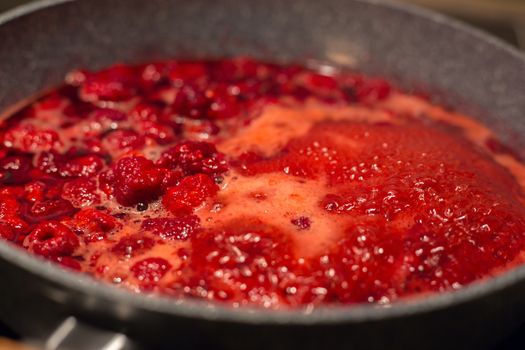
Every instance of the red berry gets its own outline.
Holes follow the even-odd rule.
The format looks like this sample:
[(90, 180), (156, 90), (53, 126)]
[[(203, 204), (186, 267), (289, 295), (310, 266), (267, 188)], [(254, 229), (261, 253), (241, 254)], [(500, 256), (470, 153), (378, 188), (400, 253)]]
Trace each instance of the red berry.
[(30, 202), (34, 202), (41, 201), (45, 199), (48, 187), (45, 183), (40, 181), (35, 181), (37, 182), (31, 182), (25, 185), (24, 189), (25, 191), (24, 196), (26, 200)]
[(49, 220), (56, 220), (73, 215), (77, 210), (69, 201), (62, 199), (50, 199), (32, 203), (23, 203), (20, 209), (20, 216), (29, 223), (37, 223)]
[(69, 224), (77, 233), (82, 233), (86, 242), (86, 243), (99, 241), (107, 238), (107, 234), (117, 227), (118, 223), (114, 217), (101, 211), (93, 209), (84, 209), (76, 214)]
[(201, 78), (205, 78), (207, 73), (205, 65), (201, 63), (195, 62), (180, 62), (170, 67), (168, 75), (173, 84), (177, 86), (186, 83), (195, 81)]
[(220, 174), (227, 171), (228, 167), (224, 155), (218, 152), (213, 144), (205, 142), (185, 141), (174, 146), (162, 153), (160, 158), (157, 163), (160, 166), (170, 168), (179, 167), (187, 175), (201, 173), (210, 174)]
[(180, 282), (176, 282), (177, 288), (191, 290), (190, 294), (217, 300), (226, 300), (244, 305), (249, 304), (256, 304), (267, 307), (274, 307), (286, 298), (286, 285), (295, 279), (295, 264), (291, 243), (283, 233), (255, 219), (242, 219), (222, 229), (203, 231), (192, 237), (192, 247), (189, 263), (192, 273), (184, 276)]
[(62, 192), (62, 197), (67, 200), (71, 202), (75, 207), (86, 207), (91, 205), (100, 203), (100, 196), (97, 192), (97, 186), (95, 181), (89, 179), (79, 178), (66, 182), (63, 187)]
[(337, 89), (338, 85), (336, 78), (332, 76), (329, 76), (317, 73), (311, 73), (306, 75), (306, 81), (307, 85), (315, 89), (323, 89), (330, 90)]
[(155, 243), (152, 239), (143, 235), (139, 234), (133, 234), (121, 238), (111, 249), (112, 252), (120, 256), (132, 256), (137, 255), (143, 253), (153, 247)]
[(16, 235), (16, 234), (12, 227), (11, 226), (4, 223), (0, 222), (0, 237), (6, 240), (12, 241), (15, 239)]
[(60, 165), (59, 170), (59, 174), (63, 177), (90, 177), (98, 173), (104, 166), (104, 162), (100, 156), (92, 154), (87, 155), (79, 156), (66, 160)]
[(163, 180), (163, 172), (154, 166), (153, 162), (143, 157), (128, 157), (120, 159), (112, 168), (114, 179), (113, 188), (113, 192), (117, 201), (122, 205), (127, 206), (133, 206), (140, 202), (149, 202), (156, 199), (161, 193), (161, 187)]
[(48, 151), (58, 147), (62, 144), (58, 135), (55, 131), (51, 130), (37, 128), (32, 124), (28, 124), (26, 125), (19, 125), (7, 131), (4, 136), (3, 143), (6, 147), (13, 148), (26, 152), (37, 152)]
[(167, 65), (161, 62), (159, 63), (154, 63), (148, 64), (143, 66), (141, 70), (141, 85), (144, 89), (148, 90), (153, 88), (158, 85), (164, 82), (166, 78), (168, 69)]
[(32, 160), (30, 156), (20, 156), (10, 156), (0, 159), (0, 183), (8, 185), (17, 184), (22, 184), (29, 181), (31, 177), (32, 164)]
[(111, 125), (117, 122), (122, 122), (127, 120), (127, 115), (121, 111), (115, 109), (107, 108), (96, 108), (90, 115), (90, 119), (96, 122), (101, 124), (107, 128), (115, 128)]
[(4, 219), (5, 217), (12, 216), (18, 214), (19, 209), (20, 205), (16, 199), (11, 196), (7, 195), (0, 195), (0, 219)]
[(104, 137), (102, 145), (109, 151), (115, 151), (126, 152), (139, 149), (143, 147), (145, 142), (144, 136), (140, 135), (136, 132), (132, 130), (127, 130), (121, 129), (110, 132), (107, 136)]
[(59, 256), (52, 259), (56, 262), (62, 266), (69, 269), (76, 271), (81, 271), (82, 269), (81, 265), (79, 261), (70, 257), (64, 256)]
[(64, 155), (63, 155), (53, 151), (49, 152), (44, 152), (39, 155), (36, 161), (36, 166), (43, 171), (49, 174), (54, 174), (60, 177), (66, 178), (83, 177), (91, 177), (101, 171), (104, 166), (104, 161), (99, 155), (93, 154), (84, 154), (76, 155), (75, 152), (69, 152)]
[(133, 97), (136, 92), (138, 81), (138, 74), (133, 68), (122, 65), (117, 65), (99, 72), (88, 74), (83, 82), (80, 86), (79, 94), (83, 100), (90, 102), (95, 101), (122, 101)]
[(171, 264), (166, 260), (162, 258), (148, 258), (138, 262), (133, 265), (130, 269), (133, 274), (141, 283), (141, 287), (147, 290), (152, 289), (171, 268)]
[(205, 95), (204, 90), (194, 85), (183, 85), (177, 93), (172, 108), (173, 112), (182, 116), (194, 119), (203, 119), (207, 118), (207, 113), (210, 106), (211, 102)]
[(167, 125), (151, 121), (143, 121), (139, 123), (138, 127), (140, 131), (144, 136), (154, 139), (157, 143), (162, 145), (171, 143), (171, 142), (175, 141), (175, 133), (172, 127)]
[(384, 99), (389, 96), (392, 89), (389, 83), (382, 79), (365, 78), (361, 76), (355, 76), (347, 79), (346, 84), (342, 87), (347, 93), (347, 99), (351, 102), (355, 102), (355, 100), (366, 103)]
[(162, 113), (161, 109), (157, 105), (143, 102), (139, 103), (131, 110), (130, 115), (134, 120), (139, 121), (147, 121), (154, 122), (158, 121)]
[(191, 237), (196, 229), (199, 225), (200, 221), (199, 217), (192, 215), (175, 218), (159, 218), (147, 219), (142, 222), (142, 229), (152, 232), (155, 235), (159, 236), (164, 239), (185, 240)]
[(38, 104), (38, 108), (41, 110), (49, 110), (58, 109), (65, 101), (64, 97), (55, 92), (52, 93), (44, 97), (40, 100)]
[(76, 250), (79, 245), (78, 237), (68, 228), (64, 225), (57, 222), (51, 221), (38, 224), (32, 232), (27, 236), (25, 244), (29, 250), (39, 255), (47, 257), (67, 256), (72, 254)]
[(163, 205), (175, 215), (186, 214), (192, 213), (193, 209), (203, 204), (206, 199), (215, 195), (219, 189), (212, 179), (208, 176), (203, 174), (198, 174), (183, 178), (178, 185), (171, 187), (163, 197)]

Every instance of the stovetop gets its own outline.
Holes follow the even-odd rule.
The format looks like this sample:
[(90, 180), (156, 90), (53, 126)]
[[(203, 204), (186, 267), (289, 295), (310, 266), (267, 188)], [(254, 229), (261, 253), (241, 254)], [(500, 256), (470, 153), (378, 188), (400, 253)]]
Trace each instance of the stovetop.
[[(525, 1), (501, 0), (402, 0), (404, 1), (428, 7), (460, 19), (491, 33), (499, 37), (517, 47), (525, 50)], [(525, 349), (525, 322), (522, 327), (515, 331), (497, 346), (493, 350), (512, 350)], [(0, 0), (0, 12), (1, 12), (18, 5), (30, 2), (32, 0)], [(14, 332), (1, 322), (2, 316), (0, 314), (0, 337), (5, 337), (13, 339), (20, 339), (20, 336)]]

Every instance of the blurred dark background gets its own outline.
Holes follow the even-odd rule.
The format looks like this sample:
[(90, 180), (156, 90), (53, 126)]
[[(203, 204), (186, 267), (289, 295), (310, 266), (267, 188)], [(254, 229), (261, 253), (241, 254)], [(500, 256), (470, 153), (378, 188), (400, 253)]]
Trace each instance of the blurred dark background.
[[(500, 38), (525, 51), (525, 0), (398, 0), (430, 8), (469, 23)], [(525, 324), (522, 328), (515, 332), (493, 350), (520, 350), (525, 349)], [(0, 0), (0, 13), (16, 6), (31, 2), (33, 0)], [(2, 317), (0, 314), (0, 337), (18, 338), (18, 336), (1, 324)], [(473, 330), (473, 336), (475, 336), (475, 330)]]

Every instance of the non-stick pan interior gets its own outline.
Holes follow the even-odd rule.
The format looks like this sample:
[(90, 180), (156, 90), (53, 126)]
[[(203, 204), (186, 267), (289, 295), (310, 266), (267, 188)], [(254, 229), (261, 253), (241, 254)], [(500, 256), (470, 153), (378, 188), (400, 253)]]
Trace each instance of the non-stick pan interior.
[[(273, 61), (300, 61), (315, 60), (348, 67), (392, 79), (406, 88), (434, 92), (441, 100), (462, 111), (470, 112), (496, 130), (503, 141), (512, 144), (519, 152), (525, 144), (525, 120), (521, 117), (524, 110), (525, 64), (521, 56), (497, 41), (440, 16), (396, 5), (379, 5), (376, 0), (287, 1), (283, 0), (249, 1), (237, 0), (98, 0), (68, 1), (42, 1), (21, 10), (0, 18), (0, 112), (23, 99), (60, 82), (66, 72), (75, 67), (94, 69), (117, 62), (132, 62), (175, 57), (217, 57), (237, 55), (250, 55)], [(107, 288), (92, 287), (83, 280), (79, 283), (72, 280), (68, 286), (78, 286), (76, 296), (82, 297), (71, 302), (71, 310), (91, 307), (99, 311), (106, 307), (107, 314), (125, 320), (136, 316), (126, 308), (101, 302), (96, 296), (112, 297)], [(63, 273), (46, 264), (39, 266), (34, 262), (28, 265), (35, 275), (50, 277)], [(15, 260), (4, 244), (0, 244), (0, 255), (5, 260)], [(29, 261), (29, 257), (17, 257), (16, 262), (20, 267)], [(520, 279), (519, 275), (514, 275), (499, 285), (508, 284)], [(65, 304), (70, 296), (65, 292), (56, 299)], [(58, 290), (60, 278), (56, 277), (50, 288)], [(486, 304), (489, 313), (492, 306), (498, 312), (500, 304)], [(365, 319), (364, 313), (353, 312), (352, 317)], [(144, 300), (139, 305), (152, 307), (153, 302)], [(24, 276), (20, 275), (17, 282), (22, 286)], [(97, 295), (85, 296), (90, 291), (97, 291)], [(90, 286), (85, 293), (81, 290), (83, 286)], [(479, 290), (468, 297), (475, 297)]]

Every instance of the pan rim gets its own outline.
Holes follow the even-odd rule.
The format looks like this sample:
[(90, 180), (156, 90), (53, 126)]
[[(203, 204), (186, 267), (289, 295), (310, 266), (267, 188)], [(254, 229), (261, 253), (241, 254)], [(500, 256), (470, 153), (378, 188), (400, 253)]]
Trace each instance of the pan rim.
[[(107, 301), (114, 301), (148, 311), (162, 313), (189, 318), (196, 318), (219, 322), (220, 321), (260, 325), (326, 325), (344, 323), (357, 323), (397, 318), (436, 311), (461, 304), (496, 292), (525, 279), (525, 264), (510, 270), (498, 276), (475, 282), (459, 290), (440, 293), (429, 297), (411, 298), (393, 303), (387, 307), (364, 304), (327, 307), (319, 307), (313, 310), (268, 310), (243, 307), (234, 308), (218, 304), (210, 305), (207, 301), (175, 299), (163, 296), (136, 294), (94, 279), (88, 276), (62, 269), (55, 264), (33, 255), (4, 241), (0, 241), (0, 258), (32, 274), (37, 275), (55, 284), (60, 285), (91, 297), (99, 297)], [(374, 0), (351, 0), (355, 2), (384, 7), (448, 27), (468, 35), (475, 40), (480, 40), (520, 61), (525, 65), (525, 55), (501, 40), (461, 22), (435, 12), (412, 5), (390, 1)], [(53, 6), (65, 5), (80, 0), (39, 0), (15, 8), (0, 15), (0, 26), (25, 16)]]

